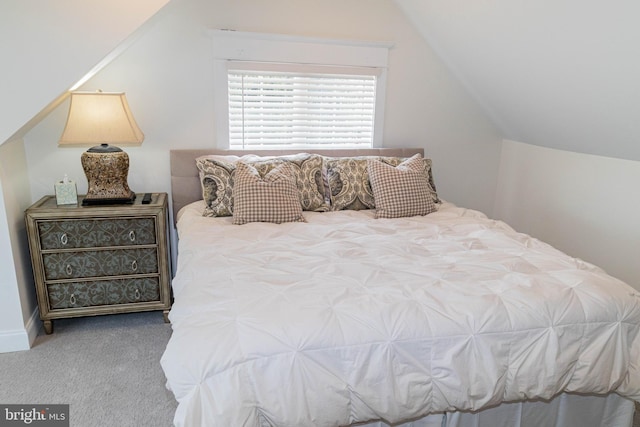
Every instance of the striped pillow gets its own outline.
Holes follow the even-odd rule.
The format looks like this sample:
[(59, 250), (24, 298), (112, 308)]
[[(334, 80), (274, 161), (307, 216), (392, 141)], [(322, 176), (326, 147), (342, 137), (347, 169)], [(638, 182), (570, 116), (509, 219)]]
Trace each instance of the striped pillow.
[(262, 178), (254, 167), (239, 161), (236, 166), (233, 190), (234, 205), (232, 222), (239, 225), (251, 222), (269, 222), (273, 223), (294, 222), (304, 222), (300, 200), (297, 190), (294, 167), (287, 163), (283, 163), (273, 169)]
[(426, 215), (436, 210), (429, 184), (429, 178), (426, 172), (423, 160), (420, 155), (415, 155), (395, 167), (370, 158), (367, 162), (368, 173), (375, 202), (376, 218), (393, 218)]

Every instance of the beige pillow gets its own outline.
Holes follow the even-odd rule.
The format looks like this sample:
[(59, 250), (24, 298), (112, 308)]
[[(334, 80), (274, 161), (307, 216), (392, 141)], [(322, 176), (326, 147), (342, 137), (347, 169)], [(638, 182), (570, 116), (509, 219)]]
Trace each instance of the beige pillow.
[(423, 160), (420, 155), (415, 155), (395, 167), (373, 159), (367, 160), (367, 168), (376, 208), (376, 218), (393, 218), (426, 215), (436, 210), (429, 183), (429, 178)]
[(234, 207), (233, 212), (233, 223), (241, 225), (251, 222), (269, 222), (273, 223), (294, 222), (305, 222), (296, 185), (294, 167), (288, 163), (283, 163), (274, 168), (262, 178), (255, 167), (238, 161), (235, 171), (235, 180), (233, 188)]
[[(422, 158), (424, 165), (425, 171), (429, 178), (429, 182), (430, 190), (434, 203), (438, 204), (442, 203), (438, 196), (433, 176), (432, 164), (432, 160), (427, 158)], [(405, 157), (380, 157), (379, 160), (394, 167), (409, 159)]]

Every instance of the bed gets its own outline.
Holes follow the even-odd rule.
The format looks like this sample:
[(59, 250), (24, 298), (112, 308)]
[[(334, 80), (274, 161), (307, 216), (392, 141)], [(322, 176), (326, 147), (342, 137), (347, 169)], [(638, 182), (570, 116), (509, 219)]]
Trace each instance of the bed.
[[(258, 166), (247, 167), (237, 152), (202, 150), (175, 150), (171, 152), (172, 202), (179, 242), (176, 274), (172, 284), (175, 300), (169, 316), (174, 331), (161, 361), (168, 387), (178, 400), (175, 426), (488, 426), (631, 426), (635, 404), (640, 398), (640, 293), (596, 267), (572, 257), (483, 214), (438, 199), (429, 165), (419, 149), (344, 150), (306, 152), (324, 159), (322, 174), (308, 179), (326, 190), (322, 200), (297, 192), (305, 209), (300, 218), (283, 221), (234, 223), (244, 208), (240, 177), (254, 180)], [(433, 210), (426, 215), (396, 215), (392, 205), (414, 197), (391, 195), (393, 204), (382, 203), (381, 189), (396, 168), (428, 182)], [(367, 209), (372, 196), (340, 201), (330, 183), (334, 169), (327, 170), (327, 158), (335, 166), (366, 158), (377, 209)], [(224, 159), (237, 165), (235, 188), (235, 208), (231, 216), (202, 216), (212, 207), (209, 195), (223, 193), (218, 181), (208, 191), (200, 162)], [(292, 152), (260, 152), (260, 156), (288, 156)], [(284, 177), (294, 172), (288, 165), (281, 170)], [(348, 187), (344, 173), (339, 189)], [(377, 217), (389, 206), (388, 217)], [(331, 210), (332, 203), (344, 209)]]

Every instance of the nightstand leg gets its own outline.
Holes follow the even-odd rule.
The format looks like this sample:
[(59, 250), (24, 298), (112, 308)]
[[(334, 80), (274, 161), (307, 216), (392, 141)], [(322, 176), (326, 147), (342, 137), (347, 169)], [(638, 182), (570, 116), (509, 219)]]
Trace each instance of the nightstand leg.
[(168, 316), (169, 314), (169, 310), (163, 310), (163, 315), (165, 324), (166, 323), (170, 323)]
[(44, 320), (43, 323), (44, 329), (46, 334), (48, 335), (53, 333), (53, 322), (50, 320)]

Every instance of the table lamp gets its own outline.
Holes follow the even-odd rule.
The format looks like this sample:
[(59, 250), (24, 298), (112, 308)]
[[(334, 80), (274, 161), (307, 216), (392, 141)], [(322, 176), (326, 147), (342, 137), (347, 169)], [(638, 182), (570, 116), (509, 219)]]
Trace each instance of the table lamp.
[(129, 157), (121, 148), (110, 144), (130, 144), (140, 145), (144, 139), (144, 135), (136, 123), (130, 110), (124, 93), (109, 93), (98, 91), (96, 92), (72, 92), (67, 120), (59, 144), (64, 145), (88, 145), (97, 144), (82, 154), (81, 161), (88, 183), (87, 193), (81, 204), (85, 205), (134, 203), (135, 193), (129, 189), (127, 181), (129, 166)]

